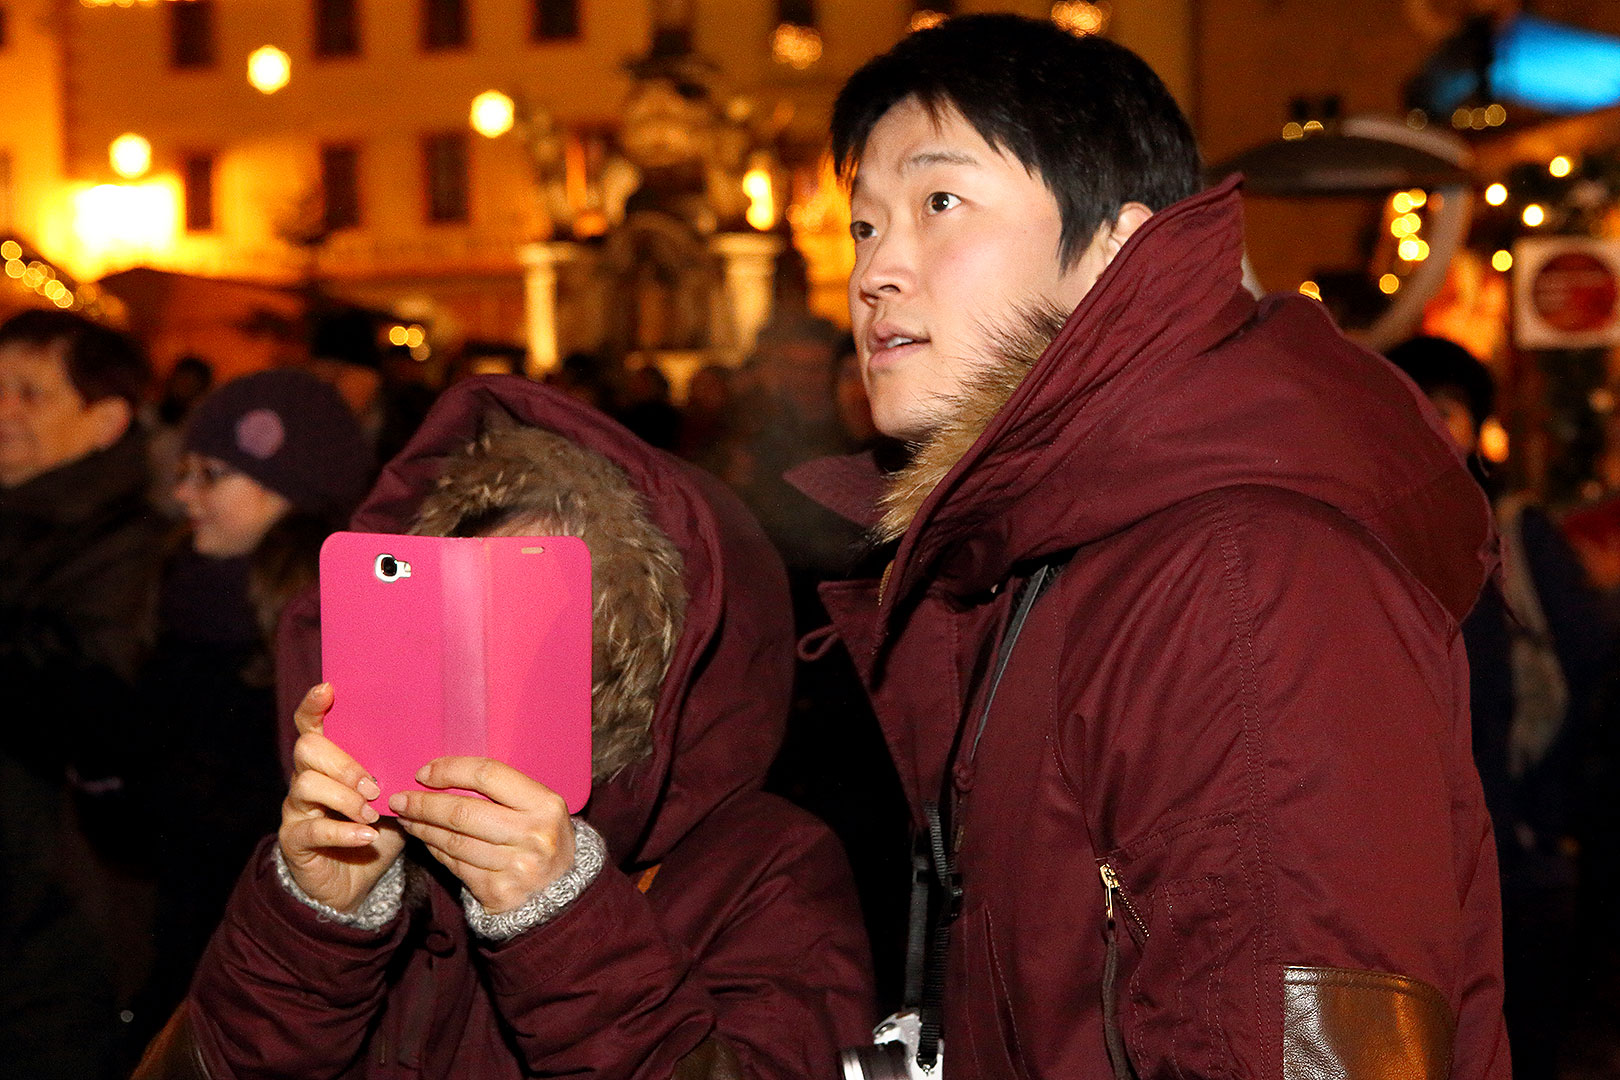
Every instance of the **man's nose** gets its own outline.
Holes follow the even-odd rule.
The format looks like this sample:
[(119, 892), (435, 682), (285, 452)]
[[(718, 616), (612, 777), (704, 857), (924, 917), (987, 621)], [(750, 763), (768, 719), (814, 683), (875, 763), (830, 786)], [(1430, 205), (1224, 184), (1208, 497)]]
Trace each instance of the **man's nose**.
[(859, 292), (869, 303), (888, 295), (895, 295), (908, 291), (915, 282), (914, 262), (915, 252), (911, 237), (902, 230), (895, 229), (872, 240), (863, 264), (857, 270)]

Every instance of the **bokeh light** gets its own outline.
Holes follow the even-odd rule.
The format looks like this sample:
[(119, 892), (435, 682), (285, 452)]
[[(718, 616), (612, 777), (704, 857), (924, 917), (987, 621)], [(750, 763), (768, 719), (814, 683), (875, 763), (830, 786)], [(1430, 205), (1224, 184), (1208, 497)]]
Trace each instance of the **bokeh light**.
[(136, 179), (145, 174), (151, 167), (152, 147), (148, 140), (136, 134), (126, 133), (113, 140), (109, 148), (109, 161), (114, 171), (120, 176), (126, 179)]
[(471, 126), (479, 134), (489, 138), (497, 138), (513, 128), (515, 114), (515, 104), (511, 97), (499, 91), (489, 89), (473, 99), (470, 115)]
[(272, 94), (289, 84), (291, 63), (288, 53), (272, 45), (265, 45), (251, 53), (248, 59), (248, 82), (263, 94)]

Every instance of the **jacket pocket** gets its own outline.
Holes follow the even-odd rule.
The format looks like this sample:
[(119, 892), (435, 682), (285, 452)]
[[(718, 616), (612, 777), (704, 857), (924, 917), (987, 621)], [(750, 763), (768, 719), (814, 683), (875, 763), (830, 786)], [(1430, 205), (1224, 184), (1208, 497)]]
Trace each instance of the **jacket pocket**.
[(1122, 1005), (1124, 1033), (1132, 1064), (1139, 1077), (1218, 1077), (1235, 1075), (1233, 1056), (1223, 1020), (1233, 999), (1228, 984), (1235, 945), (1227, 887), (1218, 875), (1201, 875), (1173, 880), (1152, 891), (1147, 921), (1152, 933), (1142, 944), (1139, 962), (1129, 980), (1129, 1001)]
[(989, 909), (982, 904), (965, 910), (954, 929), (959, 938), (963, 976), (959, 982), (962, 992), (953, 1013), (962, 1019), (957, 1031), (947, 1025), (944, 1056), (948, 1075), (973, 1077), (979, 1080), (1026, 1080), (1028, 1074), (1023, 1065), (1016, 1019), (995, 942)]

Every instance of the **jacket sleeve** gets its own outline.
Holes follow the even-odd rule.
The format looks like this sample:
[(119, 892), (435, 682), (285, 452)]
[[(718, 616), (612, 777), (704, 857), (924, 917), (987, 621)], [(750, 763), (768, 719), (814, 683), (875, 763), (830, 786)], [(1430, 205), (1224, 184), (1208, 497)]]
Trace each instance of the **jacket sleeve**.
[(368, 931), (328, 921), (289, 894), (276, 878), (271, 837), (258, 849), (234, 892), (223, 919), (199, 964), (186, 1005), (186, 1023), (211, 1080), (283, 1077), (317, 1078), (342, 1076), (363, 1051), (370, 1027), (383, 1003), (387, 965), (406, 934), (407, 916), (398, 917), (379, 931)]
[(1470, 749), (1467, 670), (1456, 622), (1359, 527), (1325, 509), (1260, 498), (1218, 512), (1208, 544), (1172, 557), (1117, 643), (1122, 666), (1087, 733), (1101, 804), (1098, 854), (1116, 870), (1129, 905), (1121, 919), (1121, 972), (1117, 990), (1124, 1044), (1139, 1077), (1421, 1077), (1506, 1077), (1495, 852)]
[(499, 945), (486, 946), (492, 995), (530, 1067), (550, 1073), (638, 1078), (796, 1078), (836, 1074), (840, 1043), (860, 1037), (870, 1023), (870, 975), (864, 935), (842, 851), (823, 826), (777, 829), (756, 817), (751, 831), (722, 809), (659, 866), (645, 895), (627, 875), (609, 868), (558, 918)]

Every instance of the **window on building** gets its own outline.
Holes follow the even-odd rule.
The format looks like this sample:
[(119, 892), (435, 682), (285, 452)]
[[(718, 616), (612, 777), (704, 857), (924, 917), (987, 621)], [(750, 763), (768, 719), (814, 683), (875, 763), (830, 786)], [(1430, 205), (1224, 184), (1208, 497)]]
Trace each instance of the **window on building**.
[(169, 20), (171, 64), (179, 69), (207, 68), (215, 65), (216, 57), (215, 0), (188, 0), (188, 2), (166, 4)]
[(777, 22), (813, 28), (818, 26), (817, 14), (814, 0), (777, 0)]
[(359, 175), (359, 149), (351, 144), (324, 145), (321, 149), (321, 186), (323, 201), (323, 220), (326, 230), (332, 231), (359, 226), (361, 218)]
[(214, 186), (215, 158), (210, 154), (193, 154), (185, 158), (183, 170), (186, 230), (192, 232), (212, 231), (215, 226)]
[(574, 39), (580, 36), (579, 0), (533, 0), (532, 39), (538, 42), (544, 42)]
[(465, 132), (451, 132), (426, 136), (423, 141), (428, 220), (434, 223), (458, 223), (467, 221), (469, 214), (469, 165), (468, 138)]
[(340, 57), (357, 56), (360, 52), (360, 37), (358, 0), (314, 0), (314, 54), (318, 57)]
[(426, 50), (441, 50), (462, 48), (468, 44), (467, 10), (464, 0), (421, 0), (422, 36), (422, 47)]

